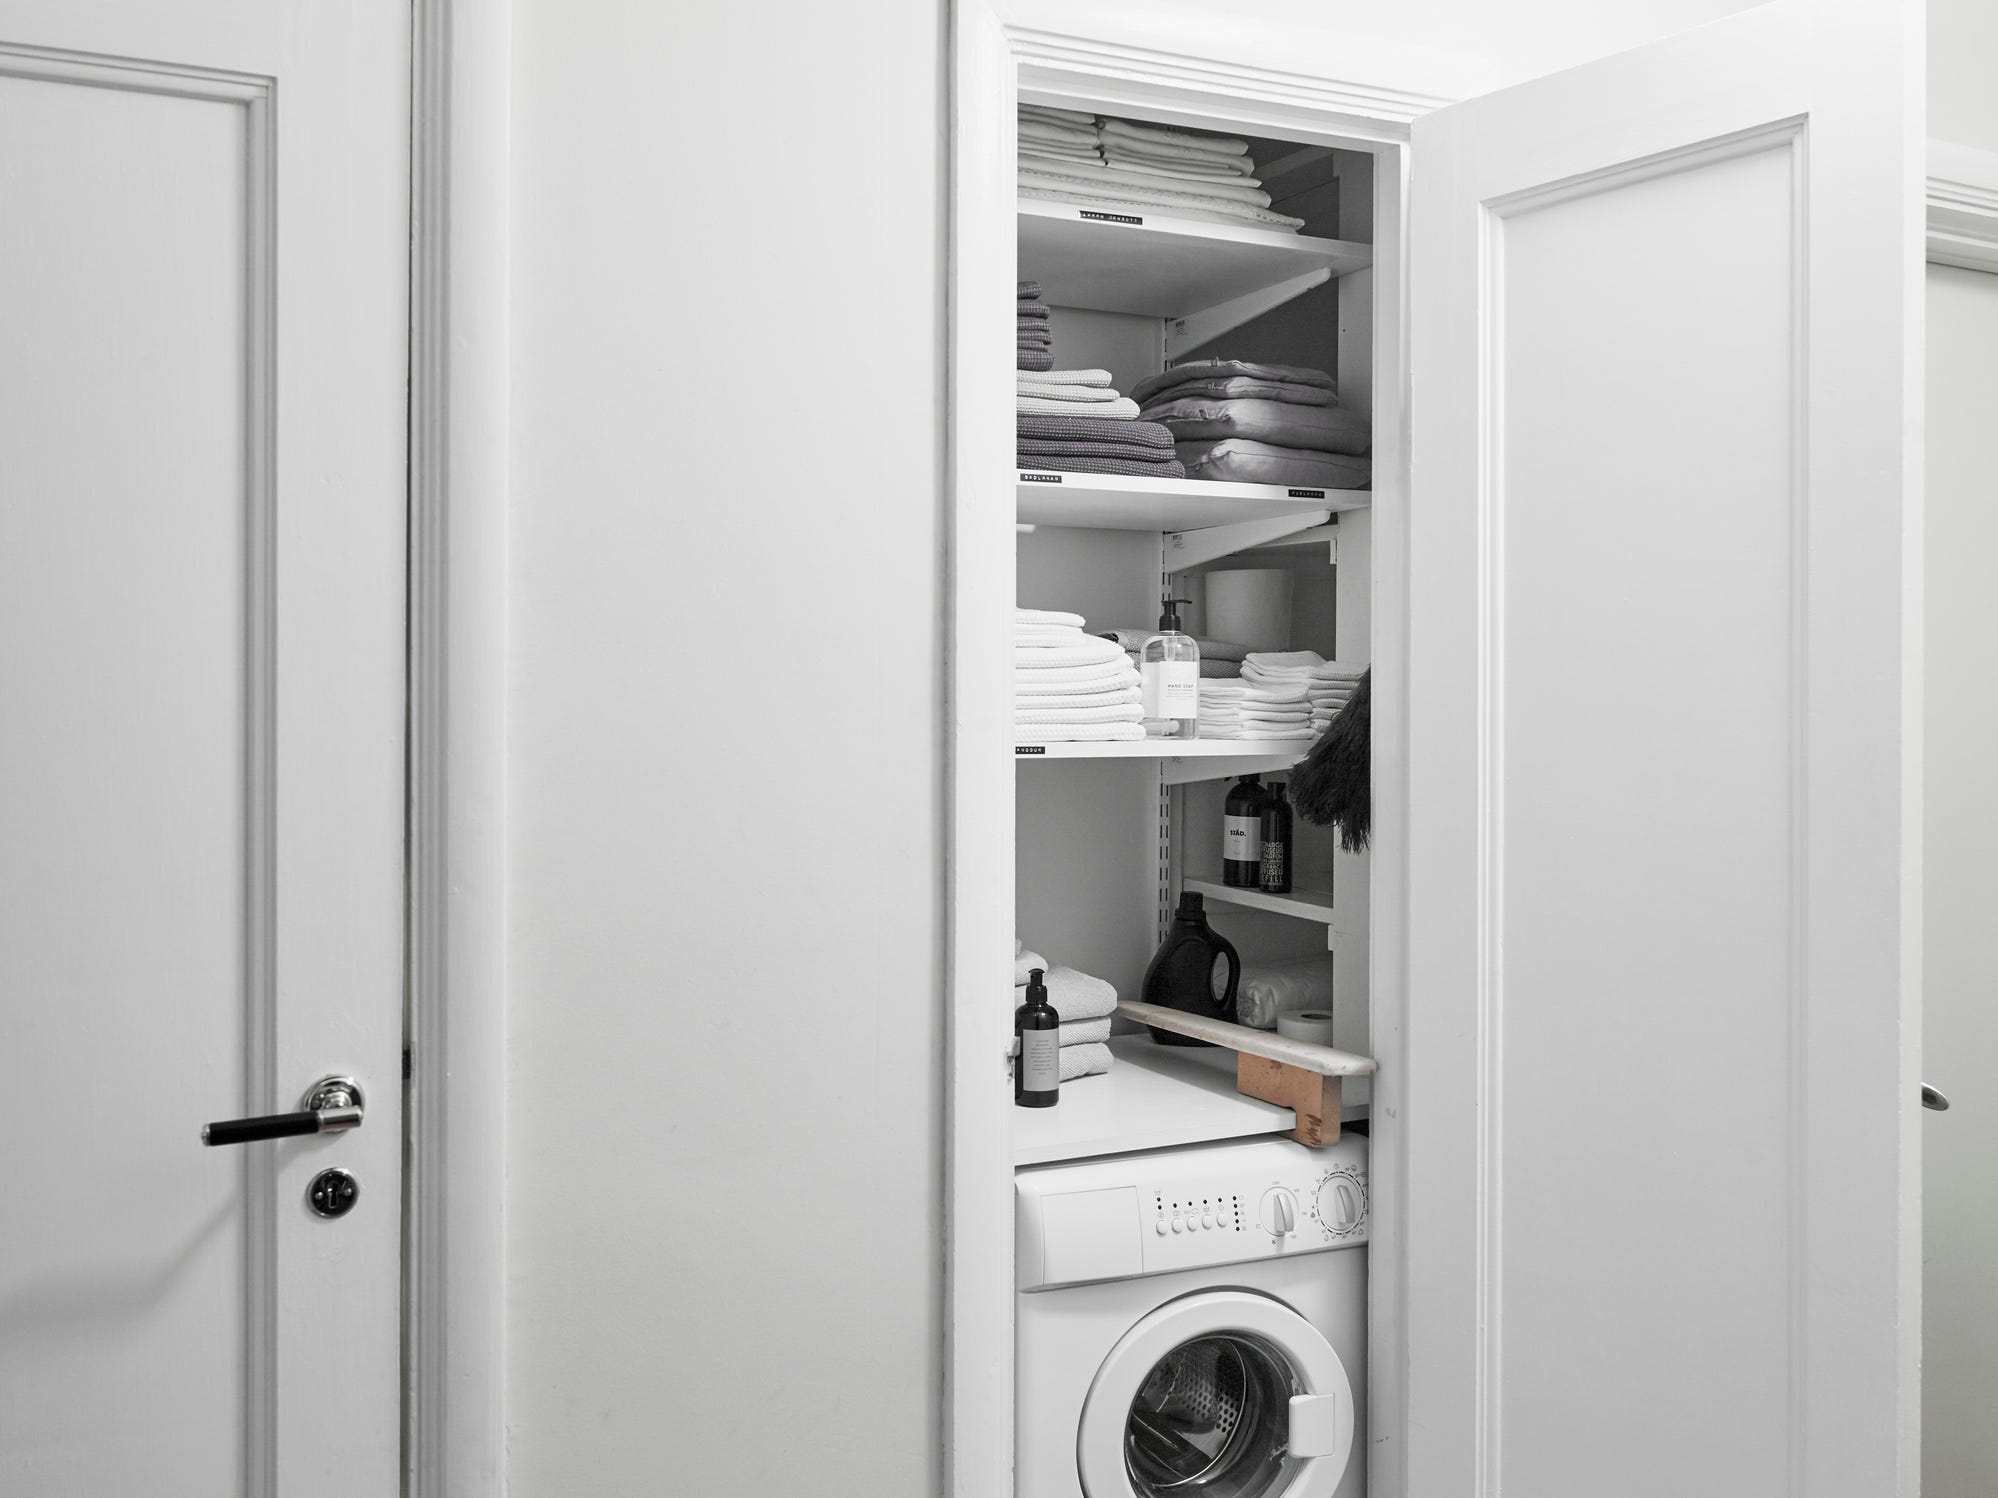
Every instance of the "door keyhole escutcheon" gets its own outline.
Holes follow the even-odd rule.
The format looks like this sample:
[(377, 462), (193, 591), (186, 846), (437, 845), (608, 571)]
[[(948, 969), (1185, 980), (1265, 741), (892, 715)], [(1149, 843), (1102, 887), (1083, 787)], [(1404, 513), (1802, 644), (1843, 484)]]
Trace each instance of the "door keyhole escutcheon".
[(319, 1172), (312, 1180), (307, 1191), (307, 1203), (314, 1213), (324, 1218), (336, 1218), (344, 1215), (352, 1209), (358, 1200), (358, 1181), (350, 1172), (340, 1168), (330, 1168)]

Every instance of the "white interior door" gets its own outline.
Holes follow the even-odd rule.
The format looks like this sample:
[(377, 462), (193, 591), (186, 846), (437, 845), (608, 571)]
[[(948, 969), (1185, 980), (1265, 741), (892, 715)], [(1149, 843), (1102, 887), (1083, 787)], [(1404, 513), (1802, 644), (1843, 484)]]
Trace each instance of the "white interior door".
[[(0, 1), (0, 1136), (9, 1142), (0, 1232), (0, 1490), (9, 1494), (323, 1498), (391, 1494), (398, 1486), (405, 298), (409, 12), (395, 0)], [(358, 1131), (228, 1148), (203, 1148), (204, 1122), (295, 1109), (308, 1084), (330, 1072), (358, 1078), (367, 1108)], [(359, 1180), (354, 1210), (330, 1221), (307, 1209), (308, 1182), (333, 1165)]]
[(1917, 645), (1920, 562), (1913, 414), (1919, 410), (1920, 25), (1892, 0), (1770, 5), (1683, 37), (1437, 112), (1414, 125), (1408, 1068), (1408, 1492), (1415, 1498), (1676, 1498), (1684, 1493), (1874, 1498), (1914, 1489), (1919, 766)]

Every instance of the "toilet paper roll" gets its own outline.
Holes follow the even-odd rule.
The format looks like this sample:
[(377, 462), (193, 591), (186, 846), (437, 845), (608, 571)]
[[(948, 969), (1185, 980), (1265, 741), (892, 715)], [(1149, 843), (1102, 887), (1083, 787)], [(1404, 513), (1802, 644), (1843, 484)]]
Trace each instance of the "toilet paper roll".
[(1212, 572), (1205, 575), (1205, 632), (1209, 638), (1245, 646), (1254, 651), (1282, 651), (1290, 649), (1292, 595), (1295, 574), (1286, 569), (1239, 569)]
[(1278, 1014), (1277, 1019), (1277, 1031), (1281, 1036), (1330, 1046), (1334, 1043), (1334, 1015), (1328, 1011), (1308, 1010)]

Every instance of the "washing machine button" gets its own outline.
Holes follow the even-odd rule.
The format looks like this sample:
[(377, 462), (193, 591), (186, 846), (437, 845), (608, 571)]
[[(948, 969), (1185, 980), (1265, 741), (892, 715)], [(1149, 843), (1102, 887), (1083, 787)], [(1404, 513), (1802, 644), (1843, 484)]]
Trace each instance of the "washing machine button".
[(1169, 1230), (1166, 1217), (1160, 1215), (1155, 1222), (1155, 1230), (1158, 1235), (1163, 1236), (1167, 1234)]

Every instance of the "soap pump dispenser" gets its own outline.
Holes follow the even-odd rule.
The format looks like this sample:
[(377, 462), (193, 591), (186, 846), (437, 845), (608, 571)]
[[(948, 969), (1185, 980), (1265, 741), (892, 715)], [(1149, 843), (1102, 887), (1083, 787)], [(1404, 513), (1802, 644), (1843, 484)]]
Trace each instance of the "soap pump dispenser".
[(1140, 650), (1143, 726), (1146, 736), (1189, 739), (1198, 737), (1199, 659), (1198, 643), (1181, 629), (1178, 607), (1189, 600), (1168, 598), (1164, 602), (1158, 633), (1146, 640)]

